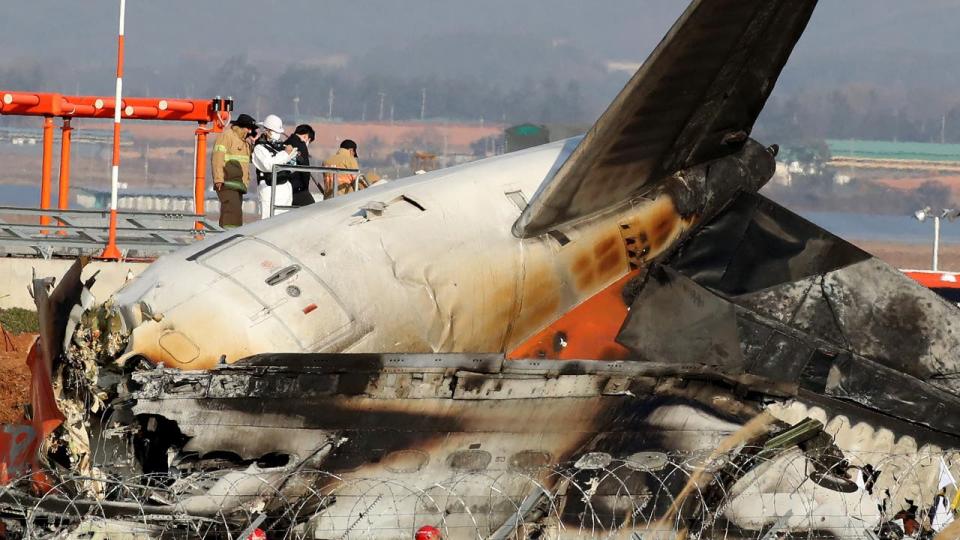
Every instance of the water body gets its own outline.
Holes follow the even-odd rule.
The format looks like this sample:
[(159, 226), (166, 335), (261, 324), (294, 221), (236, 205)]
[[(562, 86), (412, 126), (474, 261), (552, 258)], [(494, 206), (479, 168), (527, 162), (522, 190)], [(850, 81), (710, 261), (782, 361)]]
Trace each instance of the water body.
[[(884, 241), (915, 244), (925, 244), (932, 241), (933, 229), (933, 221), (919, 222), (911, 215), (860, 214), (850, 213), (800, 211), (800, 215), (821, 227), (837, 235), (851, 240)], [(39, 205), (39, 187), (26, 185), (0, 185), (0, 205), (35, 207)], [(945, 243), (960, 244), (960, 222), (952, 223), (944, 220), (941, 229), (941, 241)], [(52, 188), (54, 205), (56, 196), (56, 184)], [(182, 191), (182, 194), (192, 196), (192, 192)]]
[[(40, 198), (40, 190), (38, 186), (22, 185), (0, 185), (0, 205), (7, 206), (15, 206), (38, 207)], [(56, 196), (57, 186), (55, 182), (52, 187), (52, 204), (56, 205)]]
[[(911, 215), (856, 214), (850, 213), (818, 212), (799, 212), (800, 215), (821, 227), (842, 237), (853, 240), (882, 241), (917, 244), (932, 243), (934, 228), (933, 221), (929, 219), (924, 222), (919, 222)], [(941, 224), (941, 243), (960, 244), (960, 222), (951, 222), (944, 220)]]

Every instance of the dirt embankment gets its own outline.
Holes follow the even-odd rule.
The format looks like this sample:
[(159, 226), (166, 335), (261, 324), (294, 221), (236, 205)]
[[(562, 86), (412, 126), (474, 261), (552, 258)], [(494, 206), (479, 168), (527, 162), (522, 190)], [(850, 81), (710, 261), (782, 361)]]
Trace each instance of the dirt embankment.
[(31, 333), (24, 333), (16, 335), (0, 336), (0, 424), (17, 423), (24, 423), (23, 410), (23, 405), (29, 403), (30, 371), (26, 364), (26, 355), (36, 335)]
[[(932, 246), (928, 244), (907, 244), (884, 242), (859, 241), (854, 243), (863, 249), (896, 268), (905, 269), (915, 269), (922, 270), (931, 268), (932, 256)], [(939, 258), (939, 270), (960, 272), (960, 245), (950, 244), (941, 244)]]

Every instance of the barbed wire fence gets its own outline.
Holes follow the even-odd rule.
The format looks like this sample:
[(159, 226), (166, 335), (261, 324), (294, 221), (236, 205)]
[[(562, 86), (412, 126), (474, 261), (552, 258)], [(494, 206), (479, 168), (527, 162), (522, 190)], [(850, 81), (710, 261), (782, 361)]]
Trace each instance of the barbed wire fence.
[[(37, 476), (27, 475), (0, 489), (0, 513), (5, 525), (5, 538), (244, 538), (256, 527), (272, 539), (412, 538), (423, 524), (438, 527), (446, 539), (605, 538), (639, 539), (664, 538), (902, 538), (909, 533), (932, 536), (934, 516), (929, 511), (938, 495), (943, 496), (934, 471), (942, 454), (887, 455), (860, 453), (839, 463), (836, 470), (826, 470), (796, 447), (771, 455), (761, 447), (722, 454), (645, 452), (620, 460), (601, 453), (585, 455), (572, 464), (524, 469), (469, 471), (430, 481), (417, 474), (359, 477), (295, 469), (249, 469), (195, 473), (176, 478), (169, 475), (146, 475), (121, 479), (58, 474), (58, 481), (37, 490)], [(920, 531), (908, 531), (910, 518), (917, 523)]]

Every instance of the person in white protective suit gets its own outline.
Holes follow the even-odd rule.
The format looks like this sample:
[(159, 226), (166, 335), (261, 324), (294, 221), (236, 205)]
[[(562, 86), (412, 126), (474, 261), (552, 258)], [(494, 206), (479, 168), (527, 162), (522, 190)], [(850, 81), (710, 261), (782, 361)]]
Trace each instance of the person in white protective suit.
[[(268, 115), (259, 125), (263, 130), (261, 136), (256, 140), (252, 155), (252, 161), (256, 171), (260, 208), (261, 220), (271, 217), (271, 195), (275, 199), (273, 216), (287, 211), (292, 205), (293, 194), (291, 182), (292, 174), (289, 170), (277, 172), (276, 186), (272, 186), (272, 172), (275, 165), (295, 164), (297, 151), (293, 146), (284, 144), (286, 138), (283, 128), (282, 120), (277, 115)], [(270, 194), (275, 188), (276, 194)]]

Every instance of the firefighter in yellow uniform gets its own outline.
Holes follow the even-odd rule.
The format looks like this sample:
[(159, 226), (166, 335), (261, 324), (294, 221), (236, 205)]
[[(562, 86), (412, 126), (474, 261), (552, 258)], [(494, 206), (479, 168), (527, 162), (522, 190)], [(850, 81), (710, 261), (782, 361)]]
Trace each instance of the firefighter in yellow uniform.
[[(345, 169), (359, 169), (357, 145), (353, 140), (347, 139), (341, 143), (336, 154), (323, 161), (322, 166), (327, 167)], [(340, 195), (352, 192), (354, 187), (354, 183), (356, 176), (352, 174), (342, 174), (324, 173), (324, 198), (328, 199), (334, 196), (333, 190), (336, 189), (336, 194)], [(334, 186), (335, 180), (337, 185)]]
[(215, 142), (212, 157), (212, 170), (214, 185), (220, 204), (220, 212), (219, 225), (224, 228), (234, 228), (243, 225), (242, 199), (249, 186), (249, 169), (252, 147), (247, 139), (256, 133), (256, 121), (248, 115), (240, 114), (238, 118), (231, 122), (230, 128), (219, 135)]

